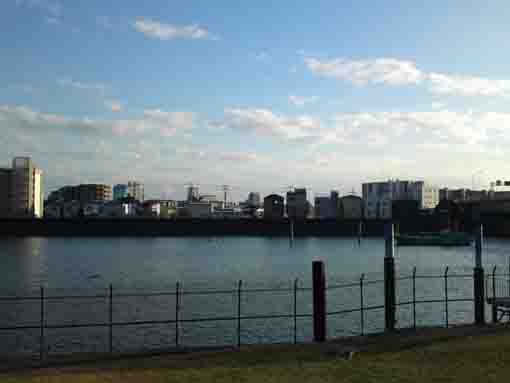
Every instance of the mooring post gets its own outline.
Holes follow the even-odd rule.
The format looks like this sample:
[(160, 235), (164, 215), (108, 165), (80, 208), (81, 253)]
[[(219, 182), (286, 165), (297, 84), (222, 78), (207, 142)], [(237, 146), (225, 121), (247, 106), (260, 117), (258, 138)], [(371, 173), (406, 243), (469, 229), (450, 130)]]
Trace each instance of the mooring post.
[(313, 293), (313, 317), (314, 339), (315, 342), (325, 342), (326, 338), (326, 287), (325, 266), (323, 261), (313, 261), (312, 267)]
[(479, 225), (476, 230), (475, 255), (474, 282), (474, 298), (475, 320), (475, 325), (485, 325), (485, 304), (484, 299), (485, 295), (484, 290), (484, 270), (482, 264), (483, 231), (483, 226)]
[(384, 270), (385, 300), (385, 331), (393, 331), (395, 328), (395, 305), (396, 301), (395, 284), (395, 276), (394, 253), (395, 246), (394, 239), (394, 223), (387, 223), (385, 230), (385, 247)]

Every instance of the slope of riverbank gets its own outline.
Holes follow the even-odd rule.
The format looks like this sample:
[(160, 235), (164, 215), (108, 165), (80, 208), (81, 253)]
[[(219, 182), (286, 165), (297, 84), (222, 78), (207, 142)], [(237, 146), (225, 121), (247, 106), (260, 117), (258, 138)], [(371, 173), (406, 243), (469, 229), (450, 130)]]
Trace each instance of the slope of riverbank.
[(506, 325), (479, 328), (470, 326), (447, 329), (423, 329), (416, 331), (402, 331), (398, 333), (345, 339), (321, 345), (296, 345), (254, 346), (238, 351), (205, 352), (125, 358), (99, 362), (92, 362), (39, 369), (31, 369), (0, 375), (1, 382), (57, 382), (72, 381), (76, 383), (109, 381), (126, 383), (135, 382), (230, 382), (234, 381), (253, 382), (331, 382), (336, 381), (387, 382), (479, 381), (488, 382), (505, 381), (510, 371), (510, 328)]

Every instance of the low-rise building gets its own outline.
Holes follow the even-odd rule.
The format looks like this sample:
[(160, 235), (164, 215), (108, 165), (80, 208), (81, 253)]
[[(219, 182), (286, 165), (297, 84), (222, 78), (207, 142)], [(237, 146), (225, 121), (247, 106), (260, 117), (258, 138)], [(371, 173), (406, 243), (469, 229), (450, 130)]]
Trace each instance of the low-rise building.
[(359, 220), (364, 217), (364, 203), (362, 198), (358, 196), (354, 195), (347, 195), (342, 197), (338, 201), (338, 214), (339, 218), (344, 219)]
[(365, 218), (370, 219), (390, 219), (392, 216), (392, 201), (399, 200), (414, 200), (418, 201), (419, 209), (434, 209), (439, 202), (439, 189), (436, 187), (424, 181), (412, 181), (391, 180), (384, 182), (362, 183), (362, 196), (364, 203), (364, 210)]
[(330, 218), (335, 215), (332, 211), (332, 202), (329, 196), (316, 196), (314, 199), (314, 217), (318, 219), (326, 219)]
[(304, 220), (308, 217), (309, 211), (309, 204), (307, 200), (307, 193), (305, 188), (297, 188), (292, 191), (287, 192), (287, 215), (290, 219), (299, 220)]
[(283, 218), (284, 214), (284, 197), (276, 194), (272, 194), (264, 197), (264, 211), (263, 215), (264, 219), (274, 220), (278, 220)]

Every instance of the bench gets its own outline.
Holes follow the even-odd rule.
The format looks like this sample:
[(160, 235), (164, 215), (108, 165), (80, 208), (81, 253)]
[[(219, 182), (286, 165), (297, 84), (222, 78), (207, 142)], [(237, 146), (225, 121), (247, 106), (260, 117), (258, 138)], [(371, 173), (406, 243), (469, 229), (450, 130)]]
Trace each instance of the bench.
[[(505, 317), (510, 320), (510, 297), (495, 297), (491, 298), (487, 298), (487, 303), (492, 306), (493, 315), (493, 319), (496, 319), (496, 321), (501, 321)], [(497, 316), (499, 313), (499, 319)]]

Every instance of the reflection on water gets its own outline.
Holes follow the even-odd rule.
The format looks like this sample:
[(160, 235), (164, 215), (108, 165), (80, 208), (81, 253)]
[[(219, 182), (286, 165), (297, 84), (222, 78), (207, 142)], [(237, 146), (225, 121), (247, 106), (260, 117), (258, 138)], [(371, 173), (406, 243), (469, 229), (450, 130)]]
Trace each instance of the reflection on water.
[[(81, 288), (104, 287), (111, 283), (120, 287), (136, 287), (159, 288), (173, 285), (177, 281), (196, 287), (220, 287), (231, 286), (241, 279), (249, 286), (275, 286), (298, 278), (305, 283), (309, 283), (311, 264), (314, 259), (322, 259), (326, 262), (328, 278), (333, 281), (357, 278), (364, 272), (367, 276), (380, 274), (383, 268), (384, 244), (381, 239), (366, 239), (358, 246), (356, 239), (297, 238), (291, 248), (286, 238), (216, 238), (130, 238), (113, 239), (93, 238), (15, 238), (0, 240), (0, 254), (2, 265), (0, 283), (0, 290), (37, 289), (41, 284), (51, 288)], [(421, 272), (438, 272), (448, 265), (452, 271), (472, 271), (475, 254), (472, 247), (451, 248), (425, 247), (406, 247), (396, 249), (396, 268), (403, 273), (409, 272), (415, 265)], [(495, 265), (507, 267), (510, 254), (510, 241), (490, 239), (484, 246), (484, 264), (487, 269)]]
[(0, 261), (2, 265), (0, 283), (0, 288), (10, 291), (22, 291), (31, 290), (38, 287), (46, 282), (46, 278), (48, 274), (48, 268), (47, 261), (48, 255), (46, 249), (48, 240), (45, 238), (10, 238), (8, 239), (0, 239)]

